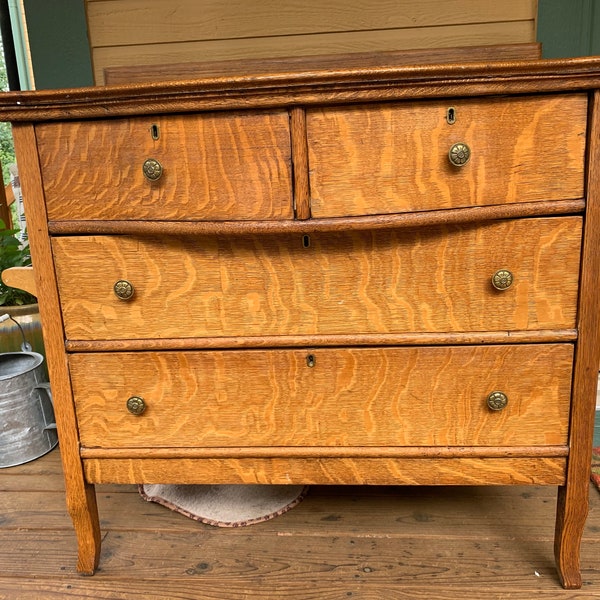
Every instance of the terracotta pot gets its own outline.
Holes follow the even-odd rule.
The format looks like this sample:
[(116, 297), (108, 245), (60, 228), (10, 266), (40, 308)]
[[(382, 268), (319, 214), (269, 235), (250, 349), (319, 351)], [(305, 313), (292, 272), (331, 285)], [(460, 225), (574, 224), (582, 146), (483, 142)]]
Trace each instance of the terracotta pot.
[[(42, 331), (38, 303), (34, 304), (19, 306), (0, 306), (0, 315), (8, 314), (12, 317), (20, 324), (26, 339), (32, 346), (32, 351), (36, 352), (45, 356), (42, 335)], [(20, 352), (23, 339), (18, 326), (10, 319), (0, 323), (0, 353), (13, 352)]]

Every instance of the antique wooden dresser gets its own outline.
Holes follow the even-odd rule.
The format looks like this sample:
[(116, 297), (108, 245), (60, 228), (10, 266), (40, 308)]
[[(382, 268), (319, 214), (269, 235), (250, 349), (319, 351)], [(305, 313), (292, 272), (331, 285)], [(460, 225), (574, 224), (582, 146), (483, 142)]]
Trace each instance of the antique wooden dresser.
[(347, 60), (334, 69), (211, 77), (187, 82), (4, 94), (0, 100), (0, 118), (13, 122), (66, 478), (67, 500), (79, 541), (79, 571), (93, 573), (101, 552), (94, 483), (516, 484), (549, 484), (558, 488), (555, 552), (562, 585), (580, 587), (579, 550), (586, 516), (599, 344), (598, 292), (600, 215), (600, 58), (417, 66), (361, 65)]

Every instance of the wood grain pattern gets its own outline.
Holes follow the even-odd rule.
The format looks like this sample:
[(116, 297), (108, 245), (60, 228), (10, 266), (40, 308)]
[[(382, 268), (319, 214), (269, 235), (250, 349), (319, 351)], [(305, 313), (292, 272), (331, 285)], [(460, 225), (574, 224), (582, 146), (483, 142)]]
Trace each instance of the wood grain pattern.
[(580, 544), (588, 511), (588, 497), (596, 397), (596, 377), (600, 360), (600, 326), (598, 280), (600, 269), (600, 254), (597, 249), (600, 244), (600, 146), (597, 139), (600, 134), (600, 94), (597, 90), (593, 96), (589, 144), (590, 166), (587, 174), (588, 204), (582, 251), (582, 257), (587, 267), (582, 276), (578, 313), (579, 340), (576, 346), (575, 366), (573, 384), (573, 405), (571, 417), (571, 452), (568, 464), (567, 485), (559, 489), (556, 526), (555, 553), (561, 580), (565, 588), (579, 588), (582, 584), (580, 572)]
[(417, 3), (405, 0), (390, 3), (383, 0), (348, 2), (338, 0), (325, 4), (312, 0), (304, 0), (300, 3), (275, 3), (268, 1), (245, 3), (240, 0), (224, 3), (217, 0), (178, 0), (172, 3), (123, 0), (119, 2), (86, 2), (88, 25), (96, 84), (104, 84), (104, 69), (108, 67), (150, 65), (254, 57), (293, 56), (321, 54), (325, 52), (347, 53), (368, 50), (374, 51), (483, 44), (535, 42), (536, 0), (508, 0), (495, 6), (464, 0), (455, 0), (450, 10), (437, 0), (426, 0)]
[[(110, 121), (88, 121), (65, 124), (39, 124), (36, 130), (49, 219), (197, 219), (208, 220), (231, 219), (286, 219), (293, 218), (289, 118), (286, 111), (217, 115), (162, 116)], [(147, 158), (157, 159), (163, 167), (163, 175), (157, 182), (150, 182), (143, 176), (142, 165)], [(158, 126), (159, 138), (155, 141), (150, 132), (153, 125)]]
[(149, 459), (87, 459), (83, 461), (87, 480), (96, 483), (136, 483), (140, 482), (163, 483), (259, 484), (315, 484), (328, 485), (343, 482), (365, 485), (411, 485), (427, 483), (431, 485), (559, 485), (565, 482), (566, 458), (474, 458), (432, 459), (412, 458), (400, 459), (396, 458), (346, 459), (335, 458), (295, 459), (258, 458), (244, 459), (225, 459)]
[(306, 135), (306, 118), (304, 109), (299, 107), (294, 107), (290, 109), (290, 125), (294, 183), (294, 203), (295, 215), (298, 220), (305, 220), (310, 218), (310, 190), (308, 160), (308, 151)]
[(97, 85), (104, 84), (104, 68), (117, 66), (146, 65), (206, 61), (238, 60), (250, 57), (263, 58), (355, 53), (360, 52), (383, 52), (421, 48), (453, 48), (457, 46), (480, 46), (488, 44), (508, 45), (535, 41), (535, 22), (527, 20), (514, 22), (481, 23), (409, 29), (355, 30), (343, 32), (331, 32), (325, 31), (309, 35), (291, 36), (270, 36), (251, 38), (210, 39), (159, 44), (111, 47), (100, 47), (93, 50), (94, 78)]
[[(118, 67), (105, 67), (103, 76), (105, 84), (112, 85), (148, 82), (198, 79), (209, 76), (217, 77), (254, 73), (295, 72), (335, 70), (340, 68), (340, 54), (335, 55), (314, 55), (256, 59), (248, 58), (229, 60), (124, 66)], [(361, 52), (348, 53), (344, 55), (344, 64), (349, 67), (351, 63), (361, 67), (380, 67), (388, 65), (417, 65), (481, 61), (516, 60), (533, 60), (541, 58), (541, 43), (519, 43), (513, 44), (486, 46), (471, 46), (448, 48), (413, 49), (397, 51)]]
[[(55, 238), (53, 244), (67, 339), (84, 340), (290, 335), (471, 331), (573, 328), (575, 320), (581, 226), (580, 216), (493, 222), (476, 225), (396, 232), (390, 231), (311, 235), (309, 248), (303, 246), (302, 236), (252, 236), (236, 238), (137, 238), (128, 236)], [(491, 288), (491, 275), (501, 268), (510, 268), (516, 276), (514, 285), (503, 294)], [(122, 302), (113, 294), (113, 284), (120, 279), (130, 280), (137, 292), (130, 302)]]
[(357, 1), (332, 0), (327, 4), (314, 0), (304, 0), (300, 3), (278, 4), (268, 1), (249, 3), (239, 0), (231, 0), (226, 5), (218, 0), (177, 0), (169, 4), (144, 0), (129, 0), (117, 2), (92, 0), (87, 2), (90, 41), (93, 47), (146, 44), (159, 44), (204, 39), (252, 38), (270, 36), (308, 35), (320, 32), (349, 31), (358, 29), (371, 30), (394, 28), (411, 28), (489, 22), (534, 21), (536, 16), (535, 1), (506, 0), (502, 3), (487, 5), (466, 0), (454, 0), (451, 11), (443, 8), (438, 0), (422, 0), (417, 3), (410, 0), (399, 0), (391, 4), (385, 0)]
[[(480, 100), (459, 100), (374, 106), (310, 108), (307, 112), (307, 129), (311, 178), (311, 210), (314, 217), (328, 217), (399, 212), (544, 200), (576, 198), (583, 194), (583, 163), (586, 138), (587, 96), (582, 95)], [(471, 160), (461, 168), (450, 165), (448, 151), (457, 142), (467, 143), (471, 150)], [(456, 123), (448, 124), (446, 118), (449, 106), (455, 107)]]
[(466, 458), (545, 458), (566, 457), (569, 453), (569, 446), (529, 446), (399, 446), (278, 446), (214, 447), (144, 447), (136, 448), (126, 447), (118, 448), (84, 447), (80, 450), (83, 459), (208, 459), (231, 458), (234, 454), (236, 458), (290, 458), (294, 459), (303, 458), (392, 458), (401, 459), (410, 458), (433, 459)]
[[(540, 484), (560, 486), (556, 526), (556, 561), (564, 587), (581, 586), (579, 555), (585, 520), (593, 405), (600, 349), (597, 306), (598, 238), (598, 96), (588, 113), (588, 91), (600, 88), (600, 59), (475, 63), (411, 66), (359, 65), (342, 59), (338, 69), (215, 76), (195, 81), (67, 91), (10, 93), (0, 96), (0, 118), (14, 118), (26, 196), (34, 215), (29, 228), (46, 331), (50, 336), (49, 361), (64, 441), (67, 501), (79, 542), (79, 570), (91, 574), (99, 562), (100, 533), (93, 482), (460, 484)], [(76, 198), (70, 169), (51, 164), (51, 156), (65, 153), (96, 167), (110, 152), (85, 155), (93, 141), (76, 144), (69, 135), (98, 117), (121, 132), (97, 134), (122, 149), (126, 144), (153, 151), (119, 128), (122, 116), (152, 124), (159, 114), (178, 127), (162, 139), (178, 158), (199, 154), (193, 143), (213, 145), (213, 170), (223, 189), (223, 211), (203, 216), (196, 203), (220, 204), (195, 197), (185, 171), (181, 176), (182, 210), (174, 195), (164, 216), (155, 218), (160, 202), (147, 206), (143, 194), (114, 202), (129, 181), (92, 175), (85, 201)], [(291, 187), (318, 183), (320, 164), (308, 153), (308, 173), (292, 172), (307, 165), (303, 145), (304, 111), (316, 115), (326, 107), (343, 114), (366, 112), (370, 117), (327, 136), (353, 139), (353, 151), (378, 159), (354, 179), (354, 188), (383, 174), (396, 155), (428, 159), (429, 149), (449, 126), (483, 155), (473, 154), (474, 173), (453, 190), (439, 164), (422, 171), (418, 162), (406, 163), (412, 187), (394, 190), (388, 203), (347, 200), (353, 189), (338, 188), (332, 197), (343, 209), (321, 218), (294, 221)], [(235, 203), (244, 191), (230, 184), (220, 141), (231, 138), (230, 124), (263, 115), (275, 162), (287, 173), (287, 212), (271, 215), (274, 204), (259, 198)], [(451, 97), (458, 112), (455, 126), (414, 109), (411, 138), (402, 120), (389, 117), (398, 108), (445, 106)], [(509, 407), (496, 415), (474, 400), (483, 384), (509, 391)], [(256, 169), (262, 152), (252, 152), (253, 129), (248, 127), (233, 170)], [(138, 420), (121, 405), (120, 393), (144, 395), (149, 408)], [(502, 267), (515, 273), (515, 284), (503, 293), (491, 289), (491, 274)], [(205, 119), (226, 124), (206, 139), (181, 124)], [(129, 278), (137, 290), (131, 302), (121, 302), (111, 292), (115, 280)], [(60, 190), (70, 208), (47, 221), (45, 193), (54, 186), (56, 194), (48, 207), (57, 208)], [(249, 188), (272, 182), (270, 172), (248, 182)], [(340, 151), (337, 156), (340, 171), (353, 162)], [(64, 134), (60, 144), (49, 138), (54, 126)], [(493, 151), (502, 140), (510, 140), (503, 155)], [(47, 148), (41, 164), (36, 153), (38, 142)], [(373, 144), (374, 131), (391, 154)], [(387, 128), (405, 133), (390, 141)], [(415, 196), (417, 203), (403, 205), (403, 196)], [(473, 107), (467, 126), (459, 117)]]
[(600, 596), (600, 570), (597, 559), (600, 539), (600, 495), (591, 488), (589, 519), (581, 555), (584, 587), (581, 591), (560, 590), (552, 555), (552, 524), (556, 493), (553, 486), (312, 486), (305, 500), (282, 517), (248, 528), (223, 529), (206, 526), (141, 499), (134, 485), (97, 485), (103, 528), (102, 570), (94, 577), (81, 577), (73, 571), (76, 553), (61, 491), (62, 483), (58, 449), (30, 464), (0, 471), (2, 518), (0, 525), (0, 588), (7, 599), (80, 600), (84, 598), (134, 600), (165, 600), (165, 596), (219, 600), (281, 600), (284, 596), (306, 600), (338, 600), (344, 596), (369, 600), (446, 600), (459, 597), (465, 600), (482, 600), (482, 588), (489, 599), (510, 596), (512, 600), (597, 600)]
[(143, 83), (127, 86), (95, 87), (62, 90), (42, 90), (34, 92), (11, 92), (0, 95), (0, 119), (16, 122), (105, 118), (108, 105), (112, 116), (176, 113), (221, 110), (272, 108), (299, 105), (362, 103), (409, 99), (474, 96), (481, 97), (511, 94), (577, 92), (595, 89), (600, 86), (599, 59), (591, 57), (554, 60), (542, 60), (462, 62), (448, 64), (400, 66), (392, 64), (363, 67), (341, 56), (337, 68), (301, 72), (247, 73), (236, 76), (213, 76), (191, 81), (172, 81), (159, 84)]
[(577, 340), (577, 329), (553, 329), (551, 330), (537, 330), (419, 333), (410, 332), (393, 334), (367, 334), (323, 335), (324, 334), (232, 337), (168, 338), (109, 340), (65, 340), (65, 349), (70, 352), (90, 352), (156, 350), (219, 349), (262, 348), (360, 346), (444, 345), (524, 343), (571, 342)]
[(64, 469), (66, 488), (66, 502), (77, 535), (78, 549), (78, 570), (89, 574), (94, 572), (99, 563), (101, 538), (96, 499), (93, 485), (85, 478), (79, 454), (79, 441), (71, 388), (63, 341), (63, 327), (56, 280), (53, 276), (52, 250), (47, 230), (47, 217), (43, 201), (43, 192), (40, 168), (36, 153), (31, 150), (35, 147), (35, 131), (31, 124), (18, 124), (11, 127), (20, 171), (19, 175), (24, 197), (32, 259), (36, 266), (34, 271), (42, 321), (45, 352), (52, 389), (53, 401)]
[(37, 288), (32, 267), (13, 267), (2, 270), (1, 277), (3, 283), (8, 286), (24, 290), (35, 296), (37, 295)]
[[(90, 220), (52, 221), (48, 224), (49, 232), (53, 235), (94, 234), (162, 235), (175, 236), (203, 235), (241, 236), (251, 234), (269, 234), (286, 233), (309, 234), (319, 232), (354, 231), (410, 228), (443, 225), (476, 223), (484, 221), (540, 216), (575, 214), (583, 213), (585, 206), (585, 198), (571, 200), (541, 201), (497, 205), (377, 215), (312, 219), (245, 221), (124, 221), (109, 220), (95, 221)], [(310, 209), (307, 198), (306, 209)]]
[[(189, 353), (80, 354), (69, 357), (81, 442), (85, 447), (184, 447), (287, 446), (466, 446), (559, 445), (567, 442), (572, 354), (572, 345), (512, 346), (363, 349), (318, 349)], [(509, 404), (502, 412), (491, 411), (486, 404), (487, 396), (498, 389), (509, 397)], [(128, 396), (141, 396), (148, 406), (142, 416), (132, 416), (125, 407)], [(306, 365), (309, 355), (314, 358), (314, 367)]]

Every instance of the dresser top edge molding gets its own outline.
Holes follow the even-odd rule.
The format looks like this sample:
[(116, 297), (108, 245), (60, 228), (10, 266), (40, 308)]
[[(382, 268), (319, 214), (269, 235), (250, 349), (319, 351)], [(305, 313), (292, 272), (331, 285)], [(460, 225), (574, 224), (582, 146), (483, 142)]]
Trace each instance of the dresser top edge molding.
[(0, 121), (33, 122), (52, 120), (70, 120), (119, 116), (215, 110), (241, 110), (251, 108), (283, 108), (295, 105), (337, 104), (445, 97), (585, 91), (600, 88), (600, 56), (556, 60), (528, 60), (404, 66), (384, 66), (365, 68), (345, 67), (342, 59), (338, 69), (319, 69), (302, 72), (243, 73), (238, 75), (212, 76), (201, 79), (37, 91), (7, 92), (0, 94)]

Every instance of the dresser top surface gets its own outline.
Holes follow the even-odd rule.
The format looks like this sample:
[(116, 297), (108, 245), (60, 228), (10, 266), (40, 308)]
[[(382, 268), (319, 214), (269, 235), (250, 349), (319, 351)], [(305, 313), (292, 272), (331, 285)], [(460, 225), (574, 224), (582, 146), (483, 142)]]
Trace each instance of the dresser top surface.
[(382, 60), (363, 67), (357, 60), (329, 62), (326, 67), (303, 70), (298, 63), (287, 69), (281, 61), (273, 63), (272, 67), (222, 75), (210, 74), (198, 79), (97, 87), (0, 93), (0, 121), (29, 122), (195, 111), (290, 107), (296, 105), (335, 104), (390, 101), (403, 99), (480, 96), (590, 90), (600, 88), (600, 56), (554, 60), (527, 60), (411, 65), (388, 64)]

